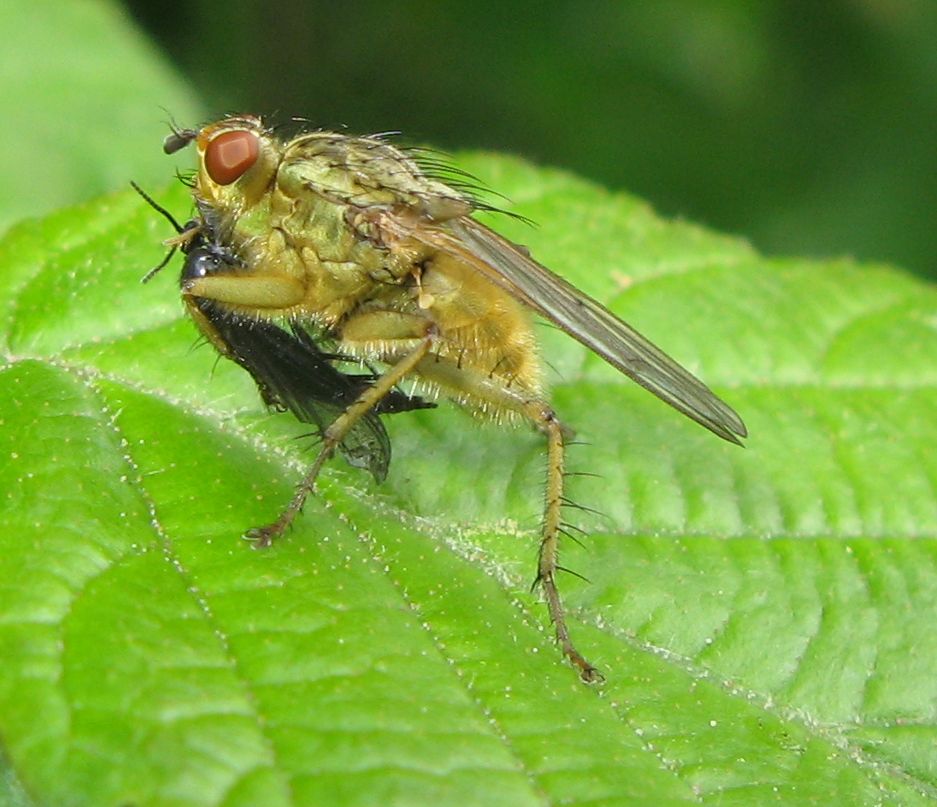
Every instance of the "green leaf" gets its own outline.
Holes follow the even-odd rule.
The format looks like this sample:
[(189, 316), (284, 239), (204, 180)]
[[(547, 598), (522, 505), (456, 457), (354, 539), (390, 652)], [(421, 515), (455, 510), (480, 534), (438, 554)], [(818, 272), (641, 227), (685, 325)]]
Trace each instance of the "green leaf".
[(154, 146), (154, 136), (171, 116), (190, 123), (200, 116), (193, 93), (174, 75), (117, 4), (105, 1), (56, 3), (8, 0), (0, 5), (0, 28), (4, 33), (4, 46), (0, 51), (0, 87), (5, 121), (5, 158), (0, 164), (0, 232), (18, 218), (40, 214), (126, 186), (129, 176), (144, 184), (153, 184), (166, 175), (166, 161)]
[[(582, 441), (569, 449), (570, 470), (600, 475), (570, 477), (570, 498), (602, 515), (569, 510), (569, 519), (589, 532), (581, 547), (567, 540), (562, 563), (588, 579), (562, 579), (577, 643), (608, 677), (603, 687), (583, 686), (555, 648), (544, 608), (532, 592), (543, 466), (542, 439), (527, 429), (498, 429), (449, 406), (387, 418), (395, 453), (388, 481), (376, 488), (365, 474), (334, 461), (293, 532), (268, 551), (254, 551), (238, 536), (277, 513), (311, 456), (304, 427), (287, 415), (266, 414), (247, 374), (195, 343), (195, 329), (182, 318), (173, 268), (141, 287), (139, 278), (159, 260), (169, 225), (128, 192), (17, 227), (0, 246), (0, 616), (0, 729), (15, 791), (37, 804), (231, 805), (382, 804), (925, 804), (937, 796), (937, 639), (931, 627), (937, 605), (937, 399), (937, 293), (890, 268), (761, 258), (742, 242), (655, 217), (644, 204), (508, 158), (479, 156), (462, 163), (514, 200), (513, 208), (540, 226), (496, 217), (499, 229), (636, 326), (702, 377), (743, 414), (752, 435), (744, 449), (725, 444), (649, 396), (555, 329), (540, 328), (555, 406)], [(182, 219), (190, 209), (185, 188), (177, 186), (159, 198)]]

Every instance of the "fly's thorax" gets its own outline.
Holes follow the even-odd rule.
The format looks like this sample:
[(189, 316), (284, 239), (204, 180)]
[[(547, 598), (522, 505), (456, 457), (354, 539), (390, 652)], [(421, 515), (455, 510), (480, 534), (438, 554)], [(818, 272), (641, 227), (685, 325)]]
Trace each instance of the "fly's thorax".
[(369, 234), (354, 224), (357, 208), (330, 192), (322, 192), (323, 186), (315, 186), (305, 181), (297, 181), (301, 174), (296, 163), (284, 161), (278, 174), (277, 181), (269, 196), (270, 204), (266, 227), (281, 231), (291, 247), (305, 254), (313, 253), (324, 264), (342, 264), (338, 271), (345, 272), (348, 264), (355, 264), (364, 273), (386, 281), (389, 274), (395, 277), (404, 277), (410, 270), (411, 255), (401, 257), (374, 241)]
[(314, 194), (306, 194), (294, 199), (279, 187), (271, 195), (272, 203), (266, 245), (267, 257), (256, 256), (259, 260), (274, 261), (290, 267), (305, 285), (305, 297), (300, 307), (293, 314), (312, 314), (323, 324), (332, 326), (363, 301), (379, 293), (384, 286), (401, 283), (411, 268), (402, 266), (390, 250), (380, 248), (356, 231), (346, 220), (347, 205), (334, 203)]
[(356, 249), (361, 239), (347, 221), (347, 205), (328, 200), (320, 195), (309, 192), (294, 193), (278, 181), (270, 195), (270, 213), (266, 224), (268, 228), (280, 230), (295, 249), (313, 249), (322, 261), (349, 261), (359, 257), (363, 259), (365, 255), (356, 255)]
[(360, 170), (361, 159), (352, 145), (357, 140), (336, 134), (321, 132), (300, 137), (286, 145), (283, 159), (278, 169), (277, 188), (289, 197), (299, 200), (312, 195), (335, 204), (360, 207), (392, 205), (398, 200), (394, 190), (380, 180), (380, 160), (371, 160), (366, 173)]
[(278, 171), (277, 185), (286, 193), (297, 198), (310, 191), (330, 200), (361, 209), (376, 207), (405, 209), (416, 211), (428, 221), (438, 222), (472, 213), (473, 205), (469, 198), (444, 183), (427, 176), (411, 157), (377, 137), (351, 137), (331, 132), (317, 132), (297, 138), (286, 145)]

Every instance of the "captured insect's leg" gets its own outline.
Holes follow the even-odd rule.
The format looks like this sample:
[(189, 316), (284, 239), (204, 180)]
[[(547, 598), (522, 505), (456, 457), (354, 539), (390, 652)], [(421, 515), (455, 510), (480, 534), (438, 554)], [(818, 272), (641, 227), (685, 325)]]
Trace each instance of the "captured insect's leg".
[(246, 537), (261, 547), (269, 545), (287, 529), (301, 510), (306, 499), (313, 489), (317, 477), (325, 463), (333, 454), (336, 448), (360, 419), (373, 409), (402, 379), (412, 372), (414, 368), (429, 352), (433, 342), (434, 335), (430, 334), (423, 337), (413, 349), (397, 362), (391, 366), (371, 385), (324, 431), (320, 452), (302, 480), (299, 484), (293, 497), (276, 521), (264, 526), (247, 531)]

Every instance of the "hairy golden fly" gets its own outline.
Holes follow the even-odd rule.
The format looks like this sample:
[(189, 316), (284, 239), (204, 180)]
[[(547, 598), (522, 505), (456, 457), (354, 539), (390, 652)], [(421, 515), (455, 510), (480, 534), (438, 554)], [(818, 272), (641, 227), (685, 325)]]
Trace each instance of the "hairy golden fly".
[[(257, 546), (269, 545), (295, 520), (323, 465), (337, 451), (381, 480), (389, 467), (390, 444), (379, 416), (434, 405), (397, 389), (402, 380), (416, 380), (424, 394), (449, 396), (479, 416), (528, 421), (546, 436), (547, 475), (537, 574), (562, 651), (586, 682), (602, 679), (597, 669), (573, 646), (557, 584), (559, 538), (563, 530), (564, 443), (570, 433), (547, 401), (529, 311), (541, 315), (671, 406), (727, 441), (738, 443), (747, 431), (740, 417), (709, 388), (610, 311), (531, 258), (526, 252), (473, 218), (475, 211), (485, 208), (461, 182), (441, 178), (434, 164), (377, 136), (358, 137), (313, 130), (286, 141), (255, 116), (232, 116), (197, 129), (174, 130), (163, 146), (168, 154), (195, 142), (199, 166), (191, 183), (196, 215), (183, 227), (148, 198), (176, 226), (177, 236), (169, 241), (186, 255), (181, 278), (182, 297), (194, 323), (219, 352), (249, 370), (266, 404), (291, 411), (301, 420), (315, 424), (321, 437), (319, 451), (290, 501), (274, 522), (247, 531)], [(351, 374), (339, 368), (352, 359), (369, 371)]]

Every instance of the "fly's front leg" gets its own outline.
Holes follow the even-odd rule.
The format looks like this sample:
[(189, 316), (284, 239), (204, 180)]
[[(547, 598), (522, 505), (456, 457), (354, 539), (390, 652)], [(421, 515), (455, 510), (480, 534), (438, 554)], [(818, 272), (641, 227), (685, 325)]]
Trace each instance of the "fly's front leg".
[(289, 247), (282, 231), (274, 229), (265, 241), (265, 260), (254, 265), (248, 270), (232, 252), (217, 247), (206, 250), (194, 250), (189, 253), (182, 276), (182, 290), (184, 297), (207, 299), (243, 310), (274, 314), (304, 303), (307, 291), (307, 264), (312, 257)]
[(410, 352), (390, 367), (370, 386), (324, 431), (320, 452), (299, 484), (293, 497), (275, 522), (248, 531), (245, 536), (259, 547), (268, 546), (287, 529), (301, 510), (306, 499), (313, 490), (317, 478), (322, 468), (354, 426), (369, 412), (404, 378), (413, 371), (415, 366), (429, 353), (433, 343), (433, 334), (426, 334)]
[(302, 282), (293, 277), (274, 275), (255, 275), (257, 276), (217, 274), (212, 276), (188, 279), (184, 281), (183, 292), (186, 296), (204, 298), (242, 308), (275, 311), (282, 309), (288, 309), (303, 302), (306, 288)]

